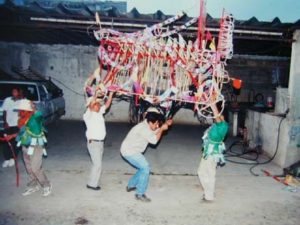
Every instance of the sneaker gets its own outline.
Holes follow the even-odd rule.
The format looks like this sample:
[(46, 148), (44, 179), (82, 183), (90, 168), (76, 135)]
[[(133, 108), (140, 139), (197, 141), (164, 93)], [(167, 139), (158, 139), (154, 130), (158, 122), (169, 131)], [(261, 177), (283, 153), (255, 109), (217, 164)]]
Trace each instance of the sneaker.
[(145, 194), (141, 195), (136, 194), (135, 196), (136, 200), (139, 200), (143, 202), (151, 202), (151, 199), (146, 196)]
[(128, 192), (130, 192), (136, 190), (136, 187), (128, 187), (127, 185), (126, 190)]
[(202, 201), (208, 203), (212, 203), (213, 201), (214, 200), (209, 200), (205, 198), (205, 196), (203, 194)]
[(26, 188), (26, 190), (21, 194), (24, 196), (26, 196), (38, 191), (39, 191), (40, 187), (39, 189), (39, 186), (33, 186), (35, 187), (30, 187)]
[(3, 168), (5, 168), (9, 166), (10, 160), (5, 160), (2, 165)]
[(42, 192), (42, 196), (45, 197), (51, 194), (52, 187), (51, 183), (50, 186), (44, 187)]
[(95, 187), (88, 185), (86, 185), (87, 188), (93, 190), (97, 191), (101, 189), (101, 187), (99, 186)]
[(10, 159), (9, 162), (8, 166), (11, 167), (13, 167), (15, 164), (15, 160), (14, 159)]

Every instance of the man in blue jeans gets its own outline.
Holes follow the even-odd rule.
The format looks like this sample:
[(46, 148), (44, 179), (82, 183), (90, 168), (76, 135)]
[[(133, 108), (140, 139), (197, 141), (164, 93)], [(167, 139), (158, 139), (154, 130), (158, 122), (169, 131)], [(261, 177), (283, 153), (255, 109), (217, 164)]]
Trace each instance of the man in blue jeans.
[(152, 200), (145, 195), (149, 182), (150, 168), (149, 164), (143, 154), (147, 147), (149, 143), (155, 145), (159, 141), (162, 136), (163, 132), (167, 130), (172, 123), (172, 119), (168, 120), (160, 126), (163, 117), (157, 109), (151, 106), (147, 111), (145, 118), (145, 120), (134, 126), (127, 135), (122, 143), (121, 148), (121, 154), (126, 161), (130, 164), (137, 169), (137, 171), (134, 176), (130, 179), (126, 188), (127, 192), (137, 190), (135, 195), (136, 199), (144, 202), (149, 202)]

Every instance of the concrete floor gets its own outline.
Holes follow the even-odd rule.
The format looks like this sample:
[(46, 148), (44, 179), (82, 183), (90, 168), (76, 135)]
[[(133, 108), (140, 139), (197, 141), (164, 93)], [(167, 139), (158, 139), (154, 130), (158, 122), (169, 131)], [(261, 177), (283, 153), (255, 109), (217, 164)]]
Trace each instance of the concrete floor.
[[(102, 191), (96, 192), (85, 188), (90, 162), (86, 147), (84, 134), (85, 130), (83, 122), (77, 121), (61, 121), (61, 123), (49, 126), (49, 135), (48, 158), (44, 159), (44, 168), (53, 185), (53, 193), (45, 198), (38, 193), (25, 197), (21, 195), (26, 183), (26, 173), (20, 156), (19, 156), (21, 180), (20, 187), (15, 186), (15, 168), (0, 168), (0, 225), (33, 225), (110, 224), (126, 224), (130, 225), (145, 224), (183, 225), (210, 224), (234, 225), (239, 224), (255, 225), (259, 224), (282, 225), (294, 225), (299, 224), (300, 216), (300, 193), (286, 191), (284, 185), (269, 177), (263, 176), (261, 169), (266, 169), (275, 174), (281, 173), (282, 169), (271, 163), (257, 167), (253, 170), (260, 176), (252, 176), (249, 171), (250, 166), (229, 163), (217, 171), (216, 200), (212, 203), (206, 203), (202, 201), (202, 190), (196, 174), (200, 158), (201, 138), (204, 128), (199, 126), (192, 126), (174, 125), (156, 148), (149, 148), (145, 154), (150, 163), (153, 174), (150, 178), (150, 183), (147, 194), (152, 198), (152, 203), (145, 203), (137, 202), (134, 198), (134, 193), (127, 193), (125, 189), (129, 176), (135, 171), (120, 157), (119, 150), (120, 144), (131, 127), (127, 124), (108, 123), (101, 183)], [(226, 142), (229, 145), (235, 140), (228, 138)]]

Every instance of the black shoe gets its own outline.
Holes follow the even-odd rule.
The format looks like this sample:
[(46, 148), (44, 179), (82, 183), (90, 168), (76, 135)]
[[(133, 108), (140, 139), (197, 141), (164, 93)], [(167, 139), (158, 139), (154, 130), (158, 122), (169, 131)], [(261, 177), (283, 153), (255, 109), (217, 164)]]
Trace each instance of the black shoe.
[(128, 192), (130, 192), (136, 190), (136, 187), (128, 187), (127, 185), (126, 190)]
[(85, 186), (89, 189), (91, 189), (97, 191), (101, 189), (100, 186), (94, 187), (87, 185)]
[(144, 202), (151, 202), (151, 199), (146, 196), (145, 194), (141, 195), (136, 194), (135, 197), (136, 199), (141, 201)]
[(208, 203), (212, 203), (214, 201), (212, 200), (207, 200), (203, 194), (202, 201)]

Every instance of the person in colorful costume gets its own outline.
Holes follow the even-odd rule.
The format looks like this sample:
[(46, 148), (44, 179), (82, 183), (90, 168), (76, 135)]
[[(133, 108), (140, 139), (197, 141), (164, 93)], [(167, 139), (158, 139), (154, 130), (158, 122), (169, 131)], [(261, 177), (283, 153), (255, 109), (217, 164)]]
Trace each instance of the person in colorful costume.
[(202, 156), (198, 170), (198, 175), (199, 179), (204, 191), (203, 200), (208, 201), (213, 201), (214, 199), (215, 184), (216, 178), (216, 170), (218, 165), (222, 166), (225, 165), (225, 161), (223, 153), (225, 150), (225, 145), (223, 141), (228, 131), (228, 125), (223, 116), (219, 112), (217, 107), (214, 103), (211, 107), (215, 118), (215, 122), (206, 130), (202, 138), (203, 140), (203, 151)]
[(42, 112), (36, 111), (33, 104), (28, 99), (22, 99), (18, 108), (20, 116), (20, 120), (23, 123), (18, 125), (22, 127), (16, 139), (17, 143), (17, 146), (22, 146), (23, 156), (26, 169), (29, 176), (29, 181), (26, 190), (22, 194), (24, 197), (40, 190), (40, 185), (42, 188), (42, 196), (48, 196), (51, 192), (52, 186), (44, 172), (42, 166), (42, 159), (43, 155), (46, 155), (45, 145), (47, 142), (44, 132), (43, 121), (43, 117)]

